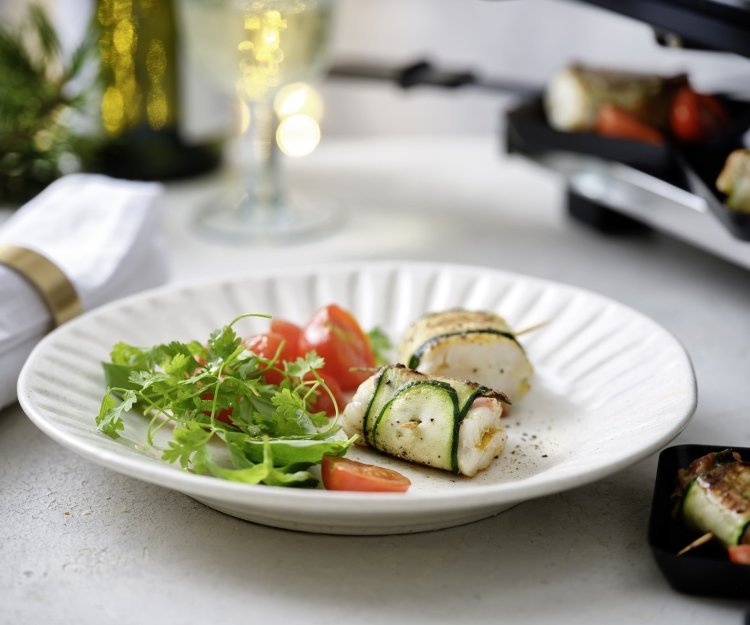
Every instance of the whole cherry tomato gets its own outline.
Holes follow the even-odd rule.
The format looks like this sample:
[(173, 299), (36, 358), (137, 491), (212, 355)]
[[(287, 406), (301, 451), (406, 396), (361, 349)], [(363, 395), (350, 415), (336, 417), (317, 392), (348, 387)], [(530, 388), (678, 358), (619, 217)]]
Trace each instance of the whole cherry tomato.
[[(336, 416), (337, 410), (341, 412), (346, 404), (346, 398), (339, 384), (334, 378), (321, 376), (331, 393), (331, 396), (321, 388), (318, 389), (316, 398), (310, 407), (310, 412), (318, 412), (323, 411), (329, 416)], [(311, 379), (312, 375), (308, 375), (305, 379)]]
[(374, 372), (375, 360), (368, 339), (356, 320), (351, 314), (335, 304), (331, 304), (318, 310), (303, 329), (300, 341), (300, 350), (303, 354), (314, 349), (326, 362), (320, 372), (326, 379), (335, 378), (343, 391), (353, 391)]
[(304, 354), (299, 351), (299, 345), (302, 332), (302, 328), (294, 323), (281, 319), (274, 318), (271, 322), (270, 331), (272, 333), (280, 335), (286, 340), (287, 344), (297, 352), (295, 358)]

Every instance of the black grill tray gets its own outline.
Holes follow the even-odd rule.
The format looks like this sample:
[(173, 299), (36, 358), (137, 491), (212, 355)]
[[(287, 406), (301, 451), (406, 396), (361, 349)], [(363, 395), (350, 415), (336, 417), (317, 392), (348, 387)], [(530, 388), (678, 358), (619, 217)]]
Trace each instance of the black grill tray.
[(637, 141), (604, 137), (594, 133), (568, 133), (555, 130), (547, 122), (541, 94), (507, 111), (505, 143), (508, 151), (531, 155), (553, 152), (565, 152), (585, 155), (630, 166), (694, 193), (704, 198), (712, 212), (733, 236), (744, 241), (750, 241), (750, 216), (729, 209), (715, 186), (715, 181), (729, 153), (742, 145), (742, 137), (750, 126), (750, 103), (729, 98), (722, 98), (732, 121), (728, 127), (711, 140), (695, 146), (679, 145), (667, 142), (658, 145)]
[[(679, 592), (693, 595), (716, 596), (750, 600), (750, 565), (741, 565), (730, 562), (724, 549), (719, 545), (711, 543), (695, 549), (681, 556), (676, 555), (678, 551), (693, 541), (697, 537), (685, 529), (672, 515), (673, 501), (672, 497), (678, 470), (686, 467), (694, 460), (708, 453), (724, 450), (729, 446), (680, 445), (666, 448), (660, 453), (652, 504), (648, 540), (656, 562), (670, 585)], [(730, 447), (745, 459), (750, 459), (750, 448)]]

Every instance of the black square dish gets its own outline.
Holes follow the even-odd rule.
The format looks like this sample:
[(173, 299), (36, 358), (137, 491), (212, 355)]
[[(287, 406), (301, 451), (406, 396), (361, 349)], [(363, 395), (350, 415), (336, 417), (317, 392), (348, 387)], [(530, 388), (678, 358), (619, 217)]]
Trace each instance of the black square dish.
[(711, 153), (707, 151), (696, 151), (684, 153), (685, 160), (684, 168), (690, 190), (704, 199), (708, 207), (727, 229), (737, 238), (744, 241), (750, 241), (750, 214), (736, 211), (728, 207), (722, 194), (717, 190), (715, 183), (730, 151), (724, 151), (713, 155), (713, 159), (710, 159)]
[[(723, 547), (713, 542), (697, 548), (681, 556), (676, 553), (697, 538), (672, 516), (674, 502), (672, 498), (679, 469), (685, 468), (694, 460), (709, 453), (725, 450), (728, 446), (680, 445), (667, 448), (660, 453), (652, 505), (648, 539), (657, 564), (671, 586), (679, 592), (697, 595), (726, 597), (750, 600), (750, 565), (743, 565), (730, 562)], [(744, 460), (750, 459), (750, 448), (728, 447), (740, 454)]]

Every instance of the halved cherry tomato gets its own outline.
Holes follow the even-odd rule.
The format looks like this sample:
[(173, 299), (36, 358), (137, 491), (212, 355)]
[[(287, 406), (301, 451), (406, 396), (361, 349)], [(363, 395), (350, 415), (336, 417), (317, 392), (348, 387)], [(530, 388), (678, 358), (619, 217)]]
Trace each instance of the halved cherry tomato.
[[(234, 424), (230, 417), (233, 413), (233, 407), (230, 407), (220, 410), (218, 414), (215, 416), (216, 420), (220, 421), (228, 425), (233, 426)], [(200, 395), (200, 398), (207, 401), (213, 401), (215, 395), (210, 391), (206, 391)], [(210, 417), (211, 411), (205, 410), (202, 413)]]
[(729, 546), (728, 551), (730, 561), (739, 564), (750, 565), (750, 544), (742, 544), (744, 545)]
[(660, 132), (644, 123), (630, 113), (612, 104), (605, 104), (598, 110), (596, 130), (598, 134), (609, 137), (627, 139), (649, 143), (658, 144), (663, 142), (663, 138)]
[(382, 492), (406, 492), (412, 483), (405, 476), (393, 470), (378, 466), (363, 463), (336, 456), (324, 456), (322, 462), (322, 477), (325, 488), (331, 490)]
[[(330, 396), (324, 390), (319, 388), (317, 397), (310, 407), (310, 412), (318, 412), (323, 411), (329, 416), (335, 416), (336, 412), (336, 408)], [(340, 386), (336, 380), (329, 376), (321, 376), (331, 392), (336, 402), (339, 412), (342, 411), (346, 403), (346, 398)], [(309, 374), (305, 379), (310, 380), (313, 376)]]
[(299, 351), (300, 338), (302, 333), (302, 328), (294, 323), (281, 319), (277, 319), (273, 318), (271, 322), (270, 331), (272, 333), (280, 335), (286, 340), (287, 344), (297, 352), (295, 358), (302, 355), (304, 353)]
[(335, 304), (331, 304), (318, 310), (303, 329), (300, 341), (300, 350), (303, 354), (313, 349), (325, 359), (325, 365), (321, 370), (328, 380), (331, 376), (337, 380), (344, 391), (354, 390), (366, 379), (370, 376), (375, 365), (375, 360), (366, 336), (356, 320), (351, 314)]
[[(279, 357), (274, 366), (282, 369), (284, 361), (293, 361), (297, 358), (298, 352), (297, 347), (289, 344), (281, 334), (270, 332), (252, 336), (245, 340), (245, 346), (257, 355), (266, 359), (272, 359), (281, 348)], [(278, 384), (285, 378), (279, 371), (269, 370), (265, 374), (265, 379), (268, 384)]]
[(673, 98), (670, 113), (670, 124), (672, 132), (680, 141), (691, 142), (701, 141), (709, 138), (729, 122), (729, 117), (721, 101), (713, 96), (696, 92), (688, 85), (687, 85), (680, 88)]

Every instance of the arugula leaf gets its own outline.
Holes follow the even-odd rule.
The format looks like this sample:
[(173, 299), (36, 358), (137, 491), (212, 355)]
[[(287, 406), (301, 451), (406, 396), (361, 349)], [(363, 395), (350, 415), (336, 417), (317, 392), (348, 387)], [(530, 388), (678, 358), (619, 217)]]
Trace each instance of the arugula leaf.
[(343, 456), (355, 441), (357, 437), (355, 436), (347, 440), (326, 440), (322, 441), (310, 440), (275, 440), (261, 441), (248, 439), (235, 433), (228, 432), (221, 435), (231, 448), (243, 459), (252, 462), (262, 462), (266, 445), (271, 448), (274, 466), (283, 466), (294, 465), (298, 467), (305, 467), (320, 463), (324, 455), (330, 455)]
[(296, 471), (292, 471), (287, 468), (283, 469), (272, 468), (269, 471), (268, 476), (264, 479), (263, 483), (272, 486), (301, 487), (316, 487), (319, 481), (310, 473), (304, 470)]
[(263, 483), (268, 485), (283, 486), (317, 486), (317, 481), (309, 472), (302, 470), (288, 471), (286, 467), (278, 468), (274, 466), (274, 457), (271, 444), (267, 438), (259, 442), (261, 449), (261, 457), (258, 463), (251, 463), (246, 459), (242, 460), (240, 468), (227, 469), (211, 461), (207, 456), (207, 451), (201, 462), (212, 475), (228, 480), (248, 484), (258, 484)]
[(109, 388), (123, 388), (131, 390), (137, 390), (139, 385), (130, 381), (130, 376), (140, 370), (129, 365), (118, 364), (110, 363), (102, 363), (105, 377), (105, 382)]

